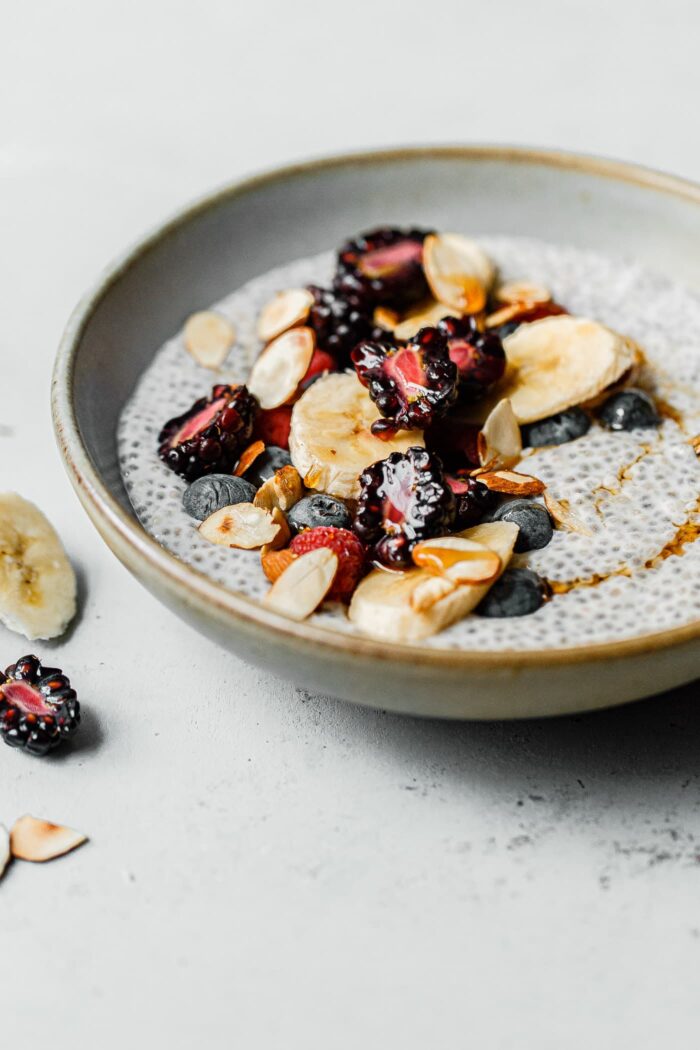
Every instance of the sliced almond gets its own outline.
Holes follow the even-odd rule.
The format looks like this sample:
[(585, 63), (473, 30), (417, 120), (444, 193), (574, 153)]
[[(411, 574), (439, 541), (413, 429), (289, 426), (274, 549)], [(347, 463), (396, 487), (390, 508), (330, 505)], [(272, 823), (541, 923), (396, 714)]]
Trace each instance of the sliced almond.
[(486, 486), (490, 490), (510, 495), (527, 496), (541, 494), (545, 489), (544, 483), (535, 477), (510, 470), (499, 470), (497, 471), (487, 471), (478, 473), (478, 481)]
[(544, 503), (551, 517), (558, 528), (588, 536), (592, 536), (592, 531), (571, 511), (569, 501), (564, 499), (560, 500), (555, 499), (547, 490), (544, 494)]
[(522, 315), (523, 311), (523, 303), (514, 303), (505, 305), (496, 311), (486, 316), (484, 325), (488, 328), (493, 328), (498, 327), (516, 319)]
[(270, 409), (278, 407), (288, 401), (295, 393), (299, 383), (307, 372), (315, 347), (315, 334), (310, 327), (298, 327), (285, 332), (272, 341), (263, 351), (254, 364), (249, 377), (248, 386), (250, 391), (258, 400), (263, 409)]
[(296, 620), (302, 620), (309, 616), (322, 602), (329, 590), (335, 577), (338, 565), (337, 555), (327, 548), (319, 547), (294, 559), (273, 584), (263, 599), (266, 605), (278, 612)]
[(292, 538), (291, 530), (284, 512), (278, 507), (274, 507), (271, 512), (272, 521), (279, 526), (278, 532), (272, 541), (262, 546), (261, 551), (261, 558), (269, 551), (276, 551), (287, 546)]
[(222, 365), (235, 341), (236, 333), (230, 322), (221, 315), (212, 311), (201, 311), (190, 316), (184, 327), (184, 341), (186, 349), (201, 366), (216, 370)]
[(280, 550), (267, 550), (263, 549), (261, 553), (261, 563), (263, 571), (268, 580), (275, 582), (297, 556), (288, 548)]
[(18, 859), (34, 862), (45, 862), (66, 854), (87, 841), (87, 836), (75, 830), (27, 815), (17, 819), (11, 830), (10, 837), (11, 855)]
[(10, 836), (4, 825), (0, 825), (0, 879), (1, 879), (11, 859)]
[(487, 294), (495, 278), (495, 269), (490, 259), (476, 242), (458, 234), (430, 234), (424, 241), (423, 263), (426, 278), (433, 294), (437, 300), (461, 314), (479, 312), (484, 308)]
[(277, 470), (272, 477), (268, 478), (257, 491), (253, 501), (255, 506), (271, 511), (277, 506), (284, 511), (289, 510), (303, 496), (303, 485), (300, 475), (294, 466), (288, 465)]
[(423, 541), (416, 545), (412, 553), (413, 562), (419, 567), (442, 576), (457, 584), (467, 583), (472, 584), (486, 583), (496, 578), (501, 569), (501, 559), (497, 553), (483, 544), (458, 536), (445, 536)]
[(373, 320), (374, 324), (390, 332), (394, 331), (400, 320), (400, 315), (393, 310), (382, 306), (379, 306), (374, 309)]
[(265, 450), (265, 444), (261, 441), (256, 441), (247, 447), (242, 454), (233, 475), (240, 477), (244, 475), (254, 462)]
[(457, 588), (457, 583), (444, 576), (432, 575), (419, 577), (417, 583), (410, 595), (410, 606), (416, 612), (425, 612)]
[(204, 520), (200, 525), (198, 531), (203, 538), (217, 545), (243, 549), (254, 549), (274, 541), (281, 526), (275, 522), (269, 511), (249, 503), (240, 503), (222, 508)]
[(521, 431), (509, 399), (501, 399), (488, 415), (478, 436), (478, 448), (479, 460), (482, 466), (488, 465), (491, 470), (514, 466), (522, 458), (522, 438)]
[(430, 304), (423, 304), (420, 308), (409, 313), (394, 327), (393, 333), (397, 340), (407, 340), (413, 338), (422, 327), (433, 327), (443, 318), (449, 315), (451, 309), (441, 302), (434, 302)]
[(495, 293), (496, 301), (506, 304), (517, 304), (526, 303), (530, 305), (537, 305), (551, 301), (552, 297), (551, 292), (543, 285), (534, 282), (524, 281), (513, 281), (500, 286)]
[(309, 289), (291, 289), (277, 293), (273, 299), (263, 308), (258, 318), (257, 331), (258, 337), (265, 343), (269, 342), (288, 330), (305, 322), (315, 299)]

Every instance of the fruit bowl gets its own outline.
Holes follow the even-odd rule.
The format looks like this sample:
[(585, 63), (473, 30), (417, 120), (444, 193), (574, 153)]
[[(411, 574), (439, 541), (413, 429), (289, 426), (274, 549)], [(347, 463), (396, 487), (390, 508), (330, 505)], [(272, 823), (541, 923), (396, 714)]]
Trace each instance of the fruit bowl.
[(294, 622), (232, 587), (224, 587), (162, 546), (140, 525), (123, 484), (118, 463), (117, 429), (121, 412), (157, 350), (190, 315), (274, 267), (330, 249), (352, 232), (390, 223), (530, 238), (638, 262), (674, 281), (700, 289), (700, 265), (695, 248), (700, 232), (700, 189), (684, 181), (623, 164), (555, 152), (485, 147), (406, 150), (340, 157), (281, 170), (231, 186), (195, 204), (158, 229), (116, 263), (77, 307), (63, 338), (54, 373), (53, 412), (60, 449), (77, 494), (101, 535), (123, 563), (161, 600), (198, 629), (242, 657), (307, 688), (371, 706), (420, 715), (459, 718), (512, 718), (550, 715), (606, 707), (691, 681), (700, 671), (700, 620), (688, 614), (681, 624), (661, 631), (645, 621), (631, 637), (606, 637), (598, 631), (591, 642), (520, 647), (516, 641), (506, 647), (393, 644), (336, 628), (333, 622)]

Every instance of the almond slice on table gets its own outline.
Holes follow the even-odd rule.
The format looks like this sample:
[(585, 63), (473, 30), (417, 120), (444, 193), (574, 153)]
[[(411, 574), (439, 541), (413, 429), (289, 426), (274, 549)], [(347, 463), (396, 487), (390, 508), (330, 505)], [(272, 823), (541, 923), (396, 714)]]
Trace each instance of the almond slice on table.
[(517, 304), (538, 305), (552, 301), (552, 294), (544, 285), (527, 281), (511, 281), (498, 287), (495, 292), (494, 298), (499, 302), (506, 304)]
[(310, 327), (298, 327), (285, 332), (269, 343), (254, 363), (248, 382), (248, 389), (258, 400), (263, 409), (272, 409), (281, 406), (295, 394), (299, 383), (307, 372), (315, 347), (315, 334)]
[(257, 334), (261, 341), (268, 343), (286, 331), (306, 321), (314, 301), (313, 295), (308, 289), (298, 288), (279, 292), (274, 297), (262, 310), (259, 316), (257, 326)]
[(39, 819), (28, 814), (15, 821), (10, 833), (10, 843), (11, 853), (14, 858), (32, 862), (45, 862), (66, 854), (87, 841), (87, 836), (70, 828)]
[(225, 317), (212, 311), (202, 311), (189, 316), (184, 328), (184, 341), (186, 349), (201, 366), (215, 370), (221, 366), (227, 357), (236, 339), (235, 329)]
[(476, 526), (457, 535), (488, 548), (497, 554), (501, 564), (498, 574), (489, 583), (471, 584), (456, 584), (451, 580), (418, 568), (399, 573), (375, 569), (360, 582), (353, 596), (348, 613), (349, 619), (364, 633), (377, 639), (398, 642), (407, 642), (429, 637), (464, 617), (476, 607), (510, 559), (519, 529), (514, 523), (499, 521)]
[(204, 520), (197, 529), (203, 538), (214, 544), (243, 549), (254, 549), (273, 542), (278, 534), (280, 526), (268, 511), (249, 503), (240, 503), (222, 508)]
[(479, 460), (482, 466), (487, 466), (491, 469), (514, 466), (522, 458), (522, 438), (521, 431), (509, 399), (505, 398), (496, 404), (487, 417), (479, 433), (477, 441)]
[(435, 298), (460, 314), (480, 312), (485, 307), (487, 294), (495, 279), (495, 267), (484, 251), (475, 241), (458, 234), (430, 234), (424, 241), (423, 262), (426, 279)]
[(10, 836), (5, 826), (0, 824), (0, 879), (1, 879), (11, 859)]
[(302, 620), (309, 616), (321, 603), (330, 589), (338, 569), (338, 557), (331, 549), (320, 547), (295, 558), (275, 581), (263, 600), (266, 605), (275, 611), (296, 620)]
[(288, 548), (277, 550), (267, 549), (263, 548), (261, 552), (261, 563), (264, 574), (270, 582), (275, 582), (288, 567), (298, 557)]
[(393, 333), (397, 340), (407, 340), (413, 338), (422, 327), (434, 327), (442, 319), (450, 314), (450, 308), (440, 301), (429, 304), (423, 304), (420, 308), (409, 313), (394, 327)]
[(234, 476), (242, 477), (251, 466), (256, 459), (265, 451), (265, 443), (259, 440), (249, 445), (243, 452), (234, 471)]
[(551, 517), (558, 528), (588, 536), (593, 534), (591, 530), (571, 511), (569, 501), (564, 499), (560, 500), (555, 499), (547, 490), (544, 494), (544, 503)]
[(490, 490), (510, 495), (525, 496), (538, 495), (545, 491), (545, 484), (538, 478), (510, 470), (499, 470), (495, 471), (476, 472), (476, 479)]
[(284, 511), (288, 510), (301, 499), (303, 492), (302, 479), (294, 466), (286, 465), (278, 470), (259, 487), (253, 501), (254, 505), (270, 511), (277, 507)]
[(504, 340), (507, 363), (506, 373), (498, 388), (498, 396), (509, 399), (519, 424), (533, 422), (592, 399), (622, 376), (634, 363), (634, 352), (628, 343), (618, 334), (598, 323), (588, 319), (566, 315), (557, 315), (522, 325)]

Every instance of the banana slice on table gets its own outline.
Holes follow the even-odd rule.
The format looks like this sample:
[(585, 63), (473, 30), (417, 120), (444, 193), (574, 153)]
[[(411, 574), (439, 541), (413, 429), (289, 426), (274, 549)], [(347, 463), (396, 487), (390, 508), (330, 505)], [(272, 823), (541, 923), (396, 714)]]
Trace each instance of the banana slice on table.
[(39, 509), (15, 493), (0, 494), (0, 622), (29, 639), (49, 639), (61, 635), (76, 612), (76, 582), (74, 573), (57, 533)]
[(292, 462), (309, 488), (347, 499), (359, 496), (359, 476), (366, 467), (396, 451), (403, 452), (413, 446), (425, 446), (422, 431), (401, 431), (393, 439), (385, 441), (371, 433), (370, 426), (381, 415), (354, 373), (332, 373), (314, 382), (296, 403), (292, 412), (289, 446)]
[[(483, 545), (498, 554), (501, 560), (500, 571), (487, 583), (454, 585), (443, 577), (418, 568), (399, 573), (375, 569), (361, 582), (355, 592), (348, 612), (349, 618), (364, 633), (377, 638), (397, 642), (407, 642), (430, 637), (465, 616), (476, 607), (506, 566), (512, 554), (519, 527), (510, 522), (494, 522), (479, 525), (458, 534), (463, 537)], [(428, 587), (434, 587), (435, 601), (431, 604), (424, 600)], [(421, 602), (412, 601), (414, 593), (420, 587)]]
[(617, 380), (635, 364), (636, 356), (633, 347), (619, 334), (592, 320), (565, 315), (552, 317), (522, 325), (503, 340), (508, 363), (505, 377), (498, 387), (498, 399), (508, 398), (519, 423), (531, 423), (592, 399)]

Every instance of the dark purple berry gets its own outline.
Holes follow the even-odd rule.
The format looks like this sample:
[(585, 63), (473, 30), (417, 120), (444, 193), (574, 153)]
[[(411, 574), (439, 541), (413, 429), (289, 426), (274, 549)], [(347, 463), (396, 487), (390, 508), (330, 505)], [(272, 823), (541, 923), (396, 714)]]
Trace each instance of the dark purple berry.
[(661, 420), (653, 400), (644, 391), (630, 388), (612, 395), (603, 405), (599, 412), (600, 422), (609, 429), (615, 431), (626, 431), (642, 428), (659, 427)]
[(513, 617), (527, 615), (537, 611), (550, 597), (550, 589), (546, 581), (534, 571), (523, 568), (507, 569), (493, 585), (474, 611), (477, 615), (493, 618)]
[(210, 398), (204, 397), (198, 400), (185, 412), (167, 422), (159, 434), (159, 456), (167, 466), (185, 479), (192, 481), (204, 475), (216, 473), (232, 473), (241, 453), (250, 440), (258, 407), (257, 401), (244, 385), (233, 387), (221, 384), (214, 387)]
[(339, 250), (334, 288), (344, 296), (355, 296), (368, 308), (380, 303), (388, 307), (402, 310), (428, 296), (429, 291), (423, 270), (423, 242), (430, 231), (414, 229), (379, 228), (348, 242)]
[(318, 346), (332, 355), (340, 365), (348, 365), (350, 352), (361, 341), (370, 338), (373, 328), (372, 320), (367, 309), (360, 298), (352, 294), (345, 295), (333, 290), (310, 285), (308, 290), (314, 295), (314, 303), (311, 307), (307, 324), (315, 330)]
[(456, 506), (455, 529), (463, 529), (478, 524), (488, 517), (497, 505), (499, 499), (498, 494), (487, 488), (475, 478), (470, 476), (467, 470), (451, 474), (446, 474), (445, 479), (454, 494)]
[(0, 678), (0, 733), (7, 744), (37, 756), (43, 756), (77, 731), (80, 721), (80, 705), (68, 679), (59, 668), (43, 667), (37, 656), (27, 655), (8, 667)]
[(437, 327), (447, 340), (449, 357), (457, 367), (458, 375), (458, 390), (460, 399), (464, 401), (473, 401), (483, 397), (494, 384), (503, 376), (506, 365), (506, 358), (501, 339), (495, 333), (488, 331), (484, 332), (480, 331), (473, 317), (458, 318), (450, 316), (439, 321)]

